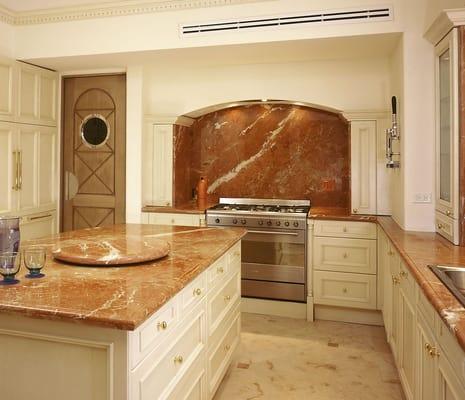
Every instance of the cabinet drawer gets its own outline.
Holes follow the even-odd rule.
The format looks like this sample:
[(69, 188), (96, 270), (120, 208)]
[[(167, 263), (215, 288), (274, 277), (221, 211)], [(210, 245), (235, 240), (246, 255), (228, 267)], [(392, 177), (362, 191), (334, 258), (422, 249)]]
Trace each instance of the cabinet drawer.
[(240, 299), (240, 289), (241, 285), (240, 273), (237, 272), (221, 287), (217, 290), (209, 292), (207, 301), (208, 319), (208, 330), (210, 335), (212, 335), (222, 321), (228, 314), (237, 301)]
[(325, 237), (314, 237), (313, 265), (314, 269), (338, 272), (346, 272), (372, 274), (376, 274), (377, 270), (376, 255), (376, 241), (363, 239), (352, 239)]
[(314, 271), (314, 299), (316, 304), (330, 305), (366, 309), (376, 309), (376, 276), (370, 275), (345, 273), (321, 271)]
[(176, 297), (166, 304), (135, 331), (130, 333), (129, 342), (130, 342), (131, 368), (135, 368), (138, 363), (148, 354), (157, 347), (159, 346), (163, 339), (171, 335), (175, 326), (179, 320), (178, 315), (178, 297)]
[(229, 250), (228, 255), (228, 263), (230, 267), (231, 270), (236, 271), (240, 270), (241, 266), (241, 242), (238, 242)]
[(170, 213), (153, 213), (149, 215), (149, 223), (153, 224), (162, 225), (190, 226), (200, 226), (200, 219), (199, 215), (194, 214)]
[(314, 226), (314, 236), (344, 237), (352, 238), (371, 239), (376, 239), (377, 233), (376, 224), (367, 222), (341, 221), (336, 221), (316, 220)]
[(207, 369), (208, 373), (209, 391), (210, 397), (214, 394), (224, 375), (231, 361), (232, 356), (240, 341), (240, 318), (239, 307), (237, 309), (232, 320), (229, 320), (227, 325), (221, 330), (222, 336), (216, 341), (216, 345), (211, 347), (208, 354), (208, 365)]
[(196, 305), (200, 303), (205, 296), (206, 292), (206, 274), (202, 273), (201, 275), (196, 278), (196, 279), (183, 289), (180, 295), (180, 317), (181, 319), (191, 311)]
[(228, 258), (226, 254), (219, 259), (207, 270), (208, 288), (209, 290), (215, 286), (219, 285), (222, 282), (224, 282), (228, 275), (229, 271), (229, 267)]
[(152, 351), (134, 371), (131, 375), (130, 382), (131, 399), (144, 400), (150, 400), (164, 398), (172, 391), (174, 387), (190, 369), (197, 358), (203, 353), (205, 346), (204, 323), (205, 315), (204, 308), (199, 306), (180, 327), (176, 329), (168, 339), (164, 341), (160, 351)]
[(167, 396), (166, 400), (204, 400), (206, 397), (206, 379), (205, 356), (200, 355), (195, 362), (179, 383), (176, 384), (172, 392)]
[(436, 212), (436, 216), (435, 220), (436, 226), (436, 232), (450, 241), (455, 244), (458, 244), (458, 221), (439, 212)]

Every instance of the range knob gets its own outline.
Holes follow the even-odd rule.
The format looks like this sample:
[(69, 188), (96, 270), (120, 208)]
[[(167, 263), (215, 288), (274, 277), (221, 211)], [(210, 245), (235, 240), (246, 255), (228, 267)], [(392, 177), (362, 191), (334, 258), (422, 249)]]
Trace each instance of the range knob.
[(236, 218), (235, 218), (232, 220), (233, 224), (237, 224), (237, 222), (238, 222)]
[(289, 222), (288, 221), (284, 221), (286, 222), (284, 223), (287, 228), (289, 226)]
[(245, 225), (246, 224), (246, 220), (244, 219), (242, 219), (241, 222), (241, 224)]
[(267, 220), (267, 225), (270, 226), (272, 225), (272, 221), (270, 219), (268, 222)]
[(263, 220), (259, 220), (258, 223), (259, 225), (263, 225), (264, 221), (263, 223)]
[(215, 223), (220, 223), (220, 219), (218, 218), (216, 218), (215, 221)]
[(296, 221), (293, 223), (294, 227), (298, 227), (299, 225), (300, 224)]
[(278, 220), (276, 223), (276, 226), (280, 226), (281, 224), (280, 220), (279, 222)]

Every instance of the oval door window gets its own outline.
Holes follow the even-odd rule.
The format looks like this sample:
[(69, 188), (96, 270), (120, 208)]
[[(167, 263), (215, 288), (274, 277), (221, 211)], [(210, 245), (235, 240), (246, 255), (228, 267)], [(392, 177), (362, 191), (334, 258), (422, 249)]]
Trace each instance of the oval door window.
[(92, 148), (96, 148), (104, 145), (108, 139), (110, 134), (110, 130), (109, 125), (105, 118), (101, 115), (97, 114), (91, 114), (84, 119), (81, 124), (81, 138), (85, 145)]

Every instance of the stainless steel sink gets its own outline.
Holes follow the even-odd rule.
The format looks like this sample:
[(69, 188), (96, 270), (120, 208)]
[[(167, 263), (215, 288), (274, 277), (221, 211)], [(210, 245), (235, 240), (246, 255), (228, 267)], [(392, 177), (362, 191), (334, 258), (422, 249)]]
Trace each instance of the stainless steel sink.
[(439, 265), (428, 266), (458, 300), (465, 308), (465, 267), (460, 267)]

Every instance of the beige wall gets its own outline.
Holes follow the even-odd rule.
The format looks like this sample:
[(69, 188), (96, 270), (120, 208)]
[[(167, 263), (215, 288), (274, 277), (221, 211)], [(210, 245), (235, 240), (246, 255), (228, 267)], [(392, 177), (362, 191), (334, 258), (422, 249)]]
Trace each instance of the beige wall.
[(13, 57), (14, 53), (14, 28), (10, 25), (4, 23), (0, 21), (0, 55), (9, 57)]

